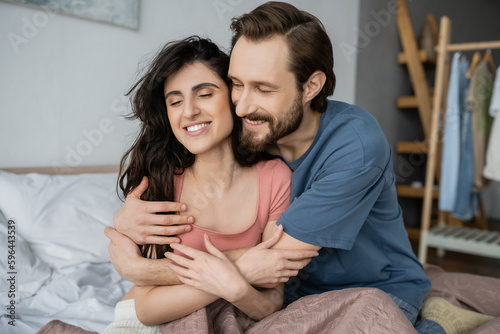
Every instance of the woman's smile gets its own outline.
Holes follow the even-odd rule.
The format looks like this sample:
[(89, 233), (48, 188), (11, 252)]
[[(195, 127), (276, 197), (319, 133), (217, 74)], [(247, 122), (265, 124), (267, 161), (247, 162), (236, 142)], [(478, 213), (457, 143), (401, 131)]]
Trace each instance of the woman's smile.
[(210, 126), (211, 122), (201, 122), (203, 123), (198, 122), (197, 123), (188, 125), (184, 127), (185, 132), (189, 135), (192, 136), (196, 136), (204, 132)]

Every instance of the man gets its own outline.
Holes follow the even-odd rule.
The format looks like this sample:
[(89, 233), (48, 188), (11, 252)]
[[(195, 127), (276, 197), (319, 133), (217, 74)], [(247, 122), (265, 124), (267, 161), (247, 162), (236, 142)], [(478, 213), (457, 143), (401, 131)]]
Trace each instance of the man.
[[(285, 229), (279, 241), (231, 255), (247, 280), (253, 284), (269, 284), (286, 281), (285, 306), (303, 296), (347, 288), (368, 287), (381, 289), (395, 301), (411, 322), (415, 323), (430, 283), (412, 250), (406, 233), (397, 199), (390, 147), (374, 117), (359, 107), (325, 99), (334, 93), (335, 82), (332, 45), (322, 25), (317, 18), (286, 3), (272, 2), (263, 5), (233, 21), (231, 28), (234, 32), (228, 77), (232, 80), (232, 98), (244, 126), (241, 142), (246, 147), (281, 157), (293, 171), (291, 205), (277, 222)], [(181, 203), (144, 202), (138, 199), (148, 184), (144, 181), (115, 216), (116, 229), (138, 243), (167, 243), (175, 241), (176, 237), (167, 237), (189, 230), (194, 217), (179, 215), (155, 215), (156, 212), (185, 211)], [(171, 284), (175, 277), (160, 261), (141, 259), (132, 243), (109, 228), (106, 233), (112, 240), (110, 247), (111, 260), (121, 275), (137, 284)], [(313, 255), (306, 250), (320, 252), (296, 275), (297, 271), (310, 261), (303, 259)], [(426, 322), (434, 327), (433, 332), (443, 332), (438, 323)]]

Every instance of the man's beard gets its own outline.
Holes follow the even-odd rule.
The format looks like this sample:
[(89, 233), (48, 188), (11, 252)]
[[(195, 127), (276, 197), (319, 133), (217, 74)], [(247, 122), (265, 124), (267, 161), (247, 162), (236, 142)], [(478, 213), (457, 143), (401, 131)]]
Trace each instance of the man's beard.
[(280, 139), (292, 133), (297, 130), (301, 123), (304, 115), (304, 112), (302, 102), (302, 92), (299, 92), (294, 100), (290, 109), (284, 113), (283, 117), (276, 122), (270, 115), (266, 114), (254, 113), (245, 117), (252, 121), (256, 121), (263, 120), (268, 122), (270, 131), (264, 137), (259, 139), (257, 133), (250, 130), (243, 126), (242, 132), (240, 138), (240, 144), (245, 148), (258, 152), (267, 150), (271, 147)]

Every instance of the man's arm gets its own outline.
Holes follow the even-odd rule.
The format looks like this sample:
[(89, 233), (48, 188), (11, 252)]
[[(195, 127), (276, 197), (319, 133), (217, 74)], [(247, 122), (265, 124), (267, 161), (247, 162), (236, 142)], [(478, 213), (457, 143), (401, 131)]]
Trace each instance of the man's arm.
[[(157, 212), (180, 212), (186, 209), (185, 204), (170, 202), (156, 202), (144, 201), (139, 199), (148, 186), (148, 179), (145, 177), (137, 188), (128, 195), (123, 206), (115, 215), (114, 222), (116, 229), (106, 228), (104, 233), (111, 239), (109, 246), (110, 259), (120, 276), (139, 286), (150, 285), (172, 285), (181, 284), (180, 280), (166, 265), (170, 261), (166, 259), (155, 260), (142, 258), (137, 244), (168, 244), (181, 241), (174, 236), (191, 230), (190, 223), (194, 222), (194, 217), (183, 215), (158, 215)], [(235, 262), (244, 254), (247, 259), (253, 255), (257, 256), (257, 260), (252, 260), (238, 264), (243, 266), (245, 274), (251, 284), (275, 286), (279, 282), (286, 282), (288, 278), (296, 275), (299, 269), (304, 267), (316, 253), (303, 248), (270, 251), (269, 249), (280, 239), (281, 230), (277, 229), (268, 240), (251, 249), (250, 254), (246, 254), (249, 249), (232, 250), (224, 253), (231, 261)], [(283, 248), (294, 246), (286, 244), (282, 240)], [(265, 268), (261, 267), (266, 262), (270, 264)], [(259, 253), (265, 255), (259, 259)], [(265, 258), (269, 261), (260, 261)], [(253, 270), (255, 275), (250, 275)], [(265, 233), (269, 233), (267, 227)]]
[(176, 275), (168, 268), (166, 264), (172, 261), (168, 259), (149, 259), (142, 257), (140, 250), (136, 243), (123, 234), (110, 227), (106, 227), (105, 232), (106, 236), (110, 239), (110, 243), (108, 249), (110, 256), (110, 260), (121, 277), (130, 281), (139, 286), (158, 285), (177, 284), (181, 284)]
[[(297, 275), (299, 270), (306, 266), (311, 260), (311, 258), (318, 255), (319, 246), (308, 244), (294, 238), (282, 231), (283, 229), (282, 225), (276, 226), (276, 224), (271, 232), (274, 238), (281, 236), (271, 245), (262, 243), (242, 253), (235, 261), (242, 274), (248, 282), (255, 286), (266, 287), (273, 287), (280, 283), (288, 282), (289, 278)], [(265, 257), (266, 261), (262, 261)]]
[(191, 225), (194, 221), (193, 216), (174, 214), (159, 215), (160, 212), (181, 212), (186, 210), (186, 204), (164, 201), (163, 202), (143, 201), (141, 197), (148, 187), (148, 178), (144, 177), (139, 186), (127, 195), (125, 202), (121, 209), (115, 214), (114, 223), (116, 230), (112, 228), (106, 228), (105, 233), (110, 240), (109, 248), (110, 259), (120, 276), (140, 286), (149, 285), (180, 284), (175, 274), (165, 266), (170, 261), (166, 259), (155, 260), (143, 258), (137, 245), (146, 244), (168, 244), (181, 241), (175, 236), (191, 230)]
[[(370, 167), (352, 168), (336, 171), (336, 168), (325, 164), (324, 171), (321, 178), (314, 182), (312, 187), (297, 197), (279, 219), (289, 222), (290, 231), (294, 230), (294, 237), (284, 232), (281, 239), (270, 249), (259, 250), (254, 248), (245, 253), (237, 260), (237, 264), (245, 277), (253, 284), (268, 286), (267, 284), (287, 281), (289, 277), (296, 276), (299, 270), (294, 272), (286, 269), (290, 262), (287, 258), (282, 256), (285, 249), (306, 250), (318, 250), (322, 247), (345, 249), (351, 248), (358, 233), (378, 198), (385, 184), (381, 169), (376, 167)], [(310, 219), (318, 213), (322, 211), (322, 219)], [(301, 228), (293, 227), (293, 224), (298, 224)], [(274, 281), (269, 281), (270, 277)], [(265, 257), (266, 261), (262, 261)]]
[[(252, 284), (275, 286), (279, 282), (285, 282), (289, 277), (293, 276), (310, 261), (310, 257), (317, 255), (315, 251), (295, 250), (274, 251), (269, 249), (280, 240), (282, 228), (278, 227), (272, 233), (271, 237), (262, 243), (250, 249), (241, 249), (228, 251), (223, 253), (234, 263), (244, 254), (246, 254), (242, 262), (236, 262), (238, 267), (243, 266), (243, 275)], [(104, 231), (110, 240), (109, 249), (110, 260), (121, 277), (130, 281), (139, 286), (152, 285), (171, 285), (182, 284), (177, 275), (166, 265), (172, 261), (168, 259), (147, 259), (142, 256), (137, 245), (131, 239), (108, 226)], [(268, 261), (261, 261), (265, 257)], [(252, 277), (252, 271), (255, 272)]]

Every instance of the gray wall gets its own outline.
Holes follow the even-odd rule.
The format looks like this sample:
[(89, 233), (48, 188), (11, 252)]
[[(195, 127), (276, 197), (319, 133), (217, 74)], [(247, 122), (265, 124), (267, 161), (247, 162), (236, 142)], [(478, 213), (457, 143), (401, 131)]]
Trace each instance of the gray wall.
[[(373, 33), (367, 41), (360, 32), (360, 45), (366, 45), (359, 48), (356, 81), (356, 103), (371, 112), (379, 121), (394, 151), (397, 141), (423, 140), (423, 135), (417, 110), (399, 110), (396, 106), (396, 99), (403, 95), (412, 95), (410, 80), (406, 67), (397, 64), (396, 55), (402, 50), (397, 28), (396, 15), (392, 15), (386, 20), (382, 13), (390, 12), (396, 0), (360, 0), (360, 17), (359, 28), (361, 32), (378, 32), (374, 27), (378, 24), (380, 28), (378, 34)], [(479, 41), (500, 40), (500, 1), (494, 0), (407, 0), (413, 27), (417, 36), (422, 28), (427, 13), (434, 13), (438, 22), (442, 15), (448, 16), (452, 23), (452, 43)], [(395, 168), (399, 182), (405, 183), (417, 180), (424, 180), (425, 156), (412, 155), (412, 162), (408, 161), (408, 157), (403, 160), (394, 153)], [(407, 225), (416, 225), (420, 222), (421, 200), (401, 199)], [(500, 201), (500, 186), (493, 184), (487, 193), (484, 204), (490, 216), (500, 217), (498, 206), (493, 204)], [(496, 65), (500, 65), (500, 50), (493, 50)], [(471, 53), (464, 53), (470, 57)], [(409, 168), (414, 168), (408, 173)]]
[[(108, 164), (117, 164), (124, 151), (131, 143), (137, 127), (134, 123), (123, 119), (123, 115), (128, 113), (128, 101), (123, 95), (131, 85), (136, 76), (139, 62), (146, 60), (166, 42), (195, 34), (209, 37), (228, 51), (231, 34), (229, 27), (231, 19), (255, 8), (266, 0), (142, 0), (140, 4), (140, 25), (137, 31), (33, 8), (0, 1), (0, 167), (65, 166)], [(359, 0), (294, 0), (289, 2), (300, 8), (316, 15), (324, 24), (328, 33), (334, 41), (340, 42), (353, 40), (358, 20)], [(337, 98), (354, 103), (356, 60), (355, 55), (348, 60), (339, 58), (336, 64), (339, 79), (342, 83), (336, 93)]]
[[(165, 42), (191, 34), (199, 34), (211, 37), (214, 41), (227, 48), (230, 40), (229, 23), (231, 18), (254, 8), (266, 0), (192, 0), (184, 1), (142, 0), (140, 10), (140, 29), (135, 31), (59, 14), (46, 13), (36, 9), (0, 1), (0, 167), (11, 167), (116, 164), (124, 151), (130, 144), (137, 125), (122, 118), (128, 111), (124, 94), (135, 78), (139, 61), (145, 59)], [(334, 98), (348, 102), (355, 102), (376, 116), (393, 148), (398, 140), (417, 140), (422, 138), (417, 112), (397, 110), (396, 105), (397, 96), (410, 94), (411, 89), (406, 69), (396, 64), (396, 55), (401, 49), (393, 12), (395, 0), (294, 0), (289, 2), (318, 16), (325, 26), (334, 44), (335, 66), (338, 82)], [(500, 39), (500, 0), (408, 0), (415, 31), (419, 32), (426, 13), (432, 12), (438, 17), (445, 14), (451, 17), (453, 24), (453, 42)], [(419, 215), (419, 209), (411, 206), (406, 212), (413, 218)], [(417, 167), (407, 180), (421, 178), (422, 174)], [(14, 47), (11, 38), (15, 35), (21, 37), (22, 43)], [(495, 51), (496, 63), (500, 64), (500, 51)], [(414, 165), (422, 165), (423, 161), (413, 160)], [(396, 170), (400, 167), (395, 156)], [(383, 17), (383, 11), (391, 13)]]

